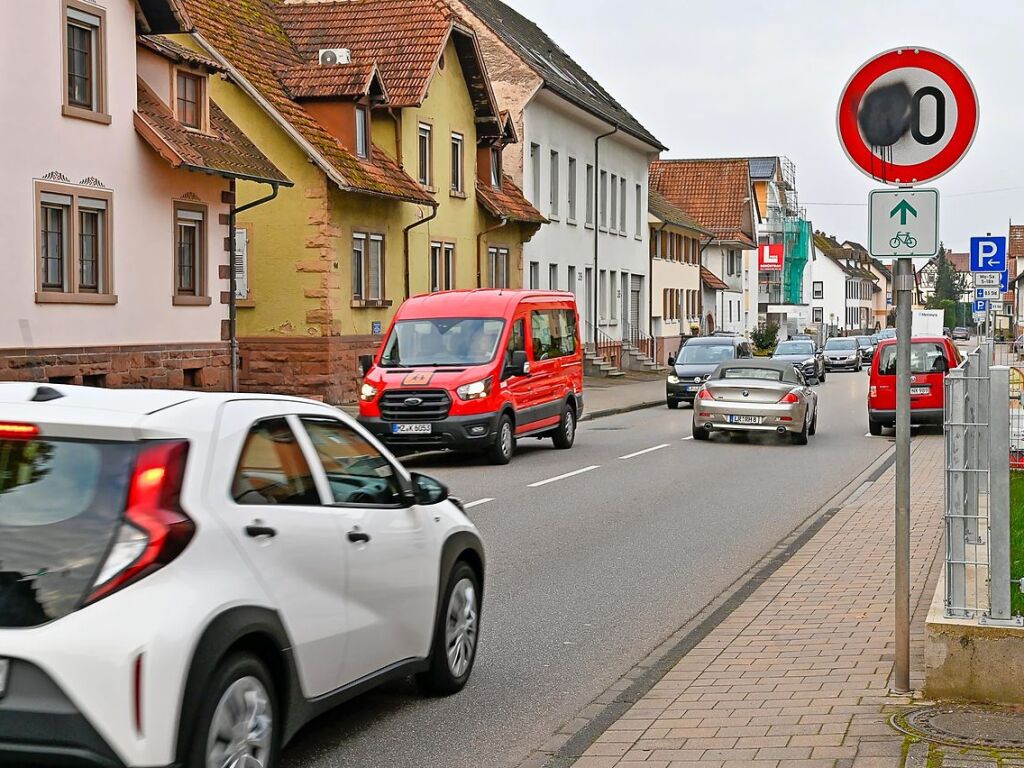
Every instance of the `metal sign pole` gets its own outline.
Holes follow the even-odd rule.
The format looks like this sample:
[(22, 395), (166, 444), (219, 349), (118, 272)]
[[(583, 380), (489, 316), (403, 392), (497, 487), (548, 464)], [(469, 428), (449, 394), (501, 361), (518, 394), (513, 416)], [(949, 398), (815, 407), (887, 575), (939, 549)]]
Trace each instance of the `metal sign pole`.
[(912, 259), (900, 258), (896, 261), (897, 341), (896, 457), (895, 542), (895, 690), (907, 693), (910, 689), (910, 509), (911, 492), (910, 375), (913, 273)]

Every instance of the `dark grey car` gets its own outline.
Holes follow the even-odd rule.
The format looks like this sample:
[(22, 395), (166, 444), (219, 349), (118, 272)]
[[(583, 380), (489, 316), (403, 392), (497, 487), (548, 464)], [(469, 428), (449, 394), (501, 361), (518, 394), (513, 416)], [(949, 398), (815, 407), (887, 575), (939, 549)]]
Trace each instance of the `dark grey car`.
[(791, 362), (808, 380), (812, 380), (817, 383), (823, 383), (826, 378), (825, 360), (822, 350), (816, 347), (813, 341), (806, 340), (789, 340), (779, 343), (772, 356), (772, 360)]
[(826, 370), (844, 369), (862, 371), (863, 360), (859, 343), (855, 337), (834, 337), (827, 340), (823, 350), (825, 361)]
[(720, 363), (730, 360), (752, 358), (752, 352), (749, 342), (740, 336), (730, 335), (719, 335), (704, 337), (692, 337), (686, 340), (676, 356), (670, 357), (668, 362), (673, 368), (666, 381), (666, 402), (669, 409), (677, 409), (682, 401), (692, 403), (701, 385)]

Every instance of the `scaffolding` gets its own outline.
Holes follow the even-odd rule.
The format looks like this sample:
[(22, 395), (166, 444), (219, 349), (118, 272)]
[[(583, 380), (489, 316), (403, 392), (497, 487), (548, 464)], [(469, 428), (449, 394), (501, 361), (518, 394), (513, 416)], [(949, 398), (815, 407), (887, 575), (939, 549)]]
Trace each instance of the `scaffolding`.
[(803, 274), (810, 256), (811, 242), (811, 226), (804, 209), (799, 206), (797, 189), (795, 164), (788, 157), (780, 157), (777, 176), (769, 183), (768, 210), (768, 227), (784, 245), (784, 265), (779, 293), (783, 304), (803, 304)]

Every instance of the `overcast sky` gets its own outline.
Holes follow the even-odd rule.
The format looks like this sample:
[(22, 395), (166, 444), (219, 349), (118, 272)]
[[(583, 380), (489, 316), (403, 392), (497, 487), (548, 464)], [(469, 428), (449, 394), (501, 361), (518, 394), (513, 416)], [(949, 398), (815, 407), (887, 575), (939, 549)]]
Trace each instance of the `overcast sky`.
[(866, 243), (866, 197), (874, 183), (854, 168), (843, 153), (836, 136), (835, 115), (839, 93), (855, 69), (867, 58), (889, 48), (914, 45), (936, 49), (957, 61), (974, 83), (980, 103), (979, 131), (971, 150), (957, 167), (934, 183), (942, 193), (940, 234), (949, 249), (965, 251), (971, 234), (1005, 234), (1009, 219), (1024, 224), (1024, 2), (1017, 0), (778, 0), (768, 3), (741, 0), (505, 0), (536, 22), (669, 148), (663, 157), (786, 155), (796, 164), (799, 198), (814, 226), (843, 238)]

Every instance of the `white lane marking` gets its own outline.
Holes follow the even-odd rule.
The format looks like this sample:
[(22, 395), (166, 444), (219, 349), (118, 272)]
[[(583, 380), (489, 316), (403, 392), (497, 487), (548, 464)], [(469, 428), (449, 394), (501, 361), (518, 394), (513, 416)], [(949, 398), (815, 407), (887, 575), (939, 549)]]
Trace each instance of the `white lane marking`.
[(661, 444), (656, 446), (618, 457), (621, 460), (629, 459), (646, 454), (668, 447), (671, 444)]
[(693, 440), (695, 438), (692, 436), (693, 435), (682, 438), (683, 441)]
[(533, 488), (542, 486), (579, 475), (599, 468), (599, 465), (592, 465), (581, 469), (544, 480), (529, 484), (528, 487)]
[(483, 498), (478, 500), (465, 504), (465, 508), (468, 509), (488, 503), (496, 500), (492, 498)]

